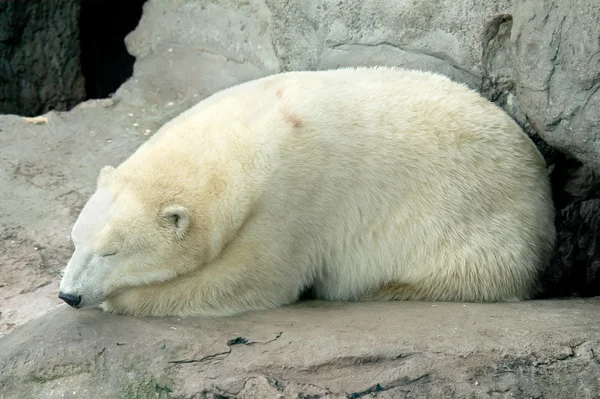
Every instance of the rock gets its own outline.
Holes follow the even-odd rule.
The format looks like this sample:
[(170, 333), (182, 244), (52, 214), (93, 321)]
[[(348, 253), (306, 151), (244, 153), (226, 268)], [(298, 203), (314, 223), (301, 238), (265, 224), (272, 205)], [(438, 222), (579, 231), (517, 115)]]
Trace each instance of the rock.
[(584, 165), (577, 161), (563, 155), (557, 155), (555, 161), (552, 176), (555, 203), (557, 210), (557, 243), (555, 255), (550, 267), (546, 271), (543, 276), (544, 293), (539, 297), (545, 298), (573, 296), (584, 297), (599, 295), (600, 289), (600, 176), (589, 167)]
[(536, 131), (547, 143), (587, 164), (600, 173), (600, 139), (598, 133), (600, 129), (600, 37), (598, 29), (600, 22), (600, 2), (593, 0), (578, 0), (567, 2), (557, 0), (545, 1), (531, 1), (515, 0), (512, 11), (514, 18), (511, 36), (512, 51), (514, 59), (514, 70), (517, 77), (516, 89), (519, 105)]
[(597, 317), (600, 305), (598, 300), (542, 301), (507, 304), (396, 303), (357, 303), (353, 304), (308, 302), (270, 311), (249, 313), (233, 317), (205, 319), (139, 318), (112, 315), (94, 310), (75, 311), (65, 306), (22, 327), (0, 340), (0, 397), (25, 399), (97, 397), (116, 398), (327, 398), (331, 399), (376, 397), (381, 398), (418, 397), (473, 398), (493, 397), (518, 398), (589, 398), (600, 392), (600, 321)]
[(77, 0), (62, 0), (26, 2), (17, 0), (0, 1), (0, 112), (5, 114), (36, 115), (52, 110), (68, 110), (85, 98), (84, 80), (80, 64), (79, 28), (78, 23), (80, 4)]
[(482, 71), (480, 36), (484, 22), (510, 10), (511, 0), (490, 2), (480, 1), (466, 1), (460, 5), (453, 1), (427, 2), (376, 0), (353, 0), (338, 2), (304, 0), (285, 2), (269, 0), (223, 1), (210, 1), (206, 3), (182, 3), (175, 1), (148, 0), (144, 8), (144, 13), (139, 25), (126, 39), (129, 51), (138, 58), (159, 52), (166, 46), (173, 44), (183, 47), (188, 51), (200, 50), (222, 55), (232, 60), (248, 62), (270, 73), (290, 70), (311, 69), (323, 69), (342, 66), (386, 64), (420, 68), (444, 73), (473, 87), (479, 87)]

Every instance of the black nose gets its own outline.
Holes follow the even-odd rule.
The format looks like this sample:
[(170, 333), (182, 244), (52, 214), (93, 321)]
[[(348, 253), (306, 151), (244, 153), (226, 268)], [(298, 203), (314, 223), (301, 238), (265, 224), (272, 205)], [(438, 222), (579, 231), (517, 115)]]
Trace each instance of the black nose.
[(64, 301), (69, 305), (72, 307), (76, 308), (81, 302), (81, 295), (77, 296), (69, 294), (66, 294), (60, 291), (58, 297)]

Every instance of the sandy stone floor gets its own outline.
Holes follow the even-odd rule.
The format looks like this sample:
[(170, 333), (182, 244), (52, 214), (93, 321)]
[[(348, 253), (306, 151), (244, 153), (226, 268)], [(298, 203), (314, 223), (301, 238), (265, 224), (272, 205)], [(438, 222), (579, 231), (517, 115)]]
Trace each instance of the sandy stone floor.
[(50, 251), (46, 248), (29, 240), (20, 238), (16, 232), (4, 231), (0, 239), (0, 263), (1, 267), (0, 280), (0, 336), (12, 331), (15, 327), (41, 315), (64, 303), (56, 297), (59, 278), (58, 272), (67, 254), (65, 245), (65, 251)]
[[(42, 315), (64, 303), (57, 297), (60, 278), (59, 272), (66, 266), (73, 248), (69, 238), (70, 229), (84, 203), (94, 188), (97, 173), (103, 164), (114, 163), (123, 158), (142, 140), (144, 134), (136, 135), (127, 132), (116, 137), (108, 122), (105, 129), (97, 125), (104, 123), (99, 116), (107, 111), (101, 106), (95, 109), (79, 110), (68, 113), (49, 113), (45, 121), (40, 123), (15, 116), (0, 116), (0, 208), (0, 337), (16, 327)], [(128, 118), (127, 114), (116, 112), (116, 118)]]

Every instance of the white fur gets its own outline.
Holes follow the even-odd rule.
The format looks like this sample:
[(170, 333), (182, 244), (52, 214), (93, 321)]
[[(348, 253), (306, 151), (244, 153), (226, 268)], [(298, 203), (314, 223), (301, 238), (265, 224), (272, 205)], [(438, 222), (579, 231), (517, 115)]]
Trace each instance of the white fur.
[[(61, 291), (82, 296), (82, 306), (102, 304), (105, 310), (140, 315), (224, 315), (291, 304), (306, 287), (312, 286), (317, 297), (330, 300), (404, 299), (480, 301), (520, 300), (535, 292), (538, 272), (545, 266), (554, 244), (554, 212), (545, 163), (533, 143), (502, 110), (470, 90), (436, 74), (388, 68), (360, 68), (313, 72), (290, 72), (248, 82), (215, 94), (171, 121), (117, 169), (104, 170), (98, 188), (112, 192), (108, 222), (93, 225), (95, 234), (75, 242), (77, 251), (66, 270)], [(97, 279), (88, 255), (116, 248), (108, 273)], [(79, 248), (86, 248), (88, 257), (78, 257)]]

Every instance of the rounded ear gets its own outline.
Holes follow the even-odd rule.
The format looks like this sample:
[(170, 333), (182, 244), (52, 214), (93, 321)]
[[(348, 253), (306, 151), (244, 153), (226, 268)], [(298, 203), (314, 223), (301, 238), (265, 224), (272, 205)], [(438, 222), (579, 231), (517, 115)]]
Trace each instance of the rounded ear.
[(107, 165), (101, 169), (97, 182), (97, 187), (100, 187), (110, 179), (114, 174), (116, 170), (115, 168), (109, 165)]
[(185, 234), (189, 226), (190, 222), (190, 216), (189, 211), (185, 207), (177, 205), (172, 205), (164, 208), (161, 214), (161, 216), (166, 222), (168, 226), (172, 228), (176, 235), (180, 238)]

